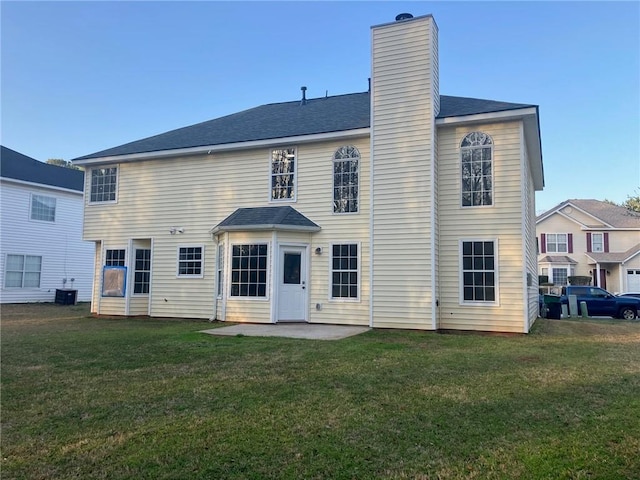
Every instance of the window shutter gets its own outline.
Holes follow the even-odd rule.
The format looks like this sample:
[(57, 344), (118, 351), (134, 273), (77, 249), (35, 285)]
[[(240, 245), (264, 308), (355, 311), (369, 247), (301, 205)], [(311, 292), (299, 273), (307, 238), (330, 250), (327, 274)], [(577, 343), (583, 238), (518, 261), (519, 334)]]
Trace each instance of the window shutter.
[(603, 236), (604, 240), (604, 252), (609, 252), (609, 234), (608, 232), (604, 232)]
[(573, 235), (572, 233), (568, 233), (567, 237), (568, 239), (568, 253), (573, 253)]
[(541, 253), (546, 253), (546, 235), (547, 234), (543, 233), (541, 235), (541, 242), (540, 249)]
[(587, 232), (586, 234), (587, 242), (587, 252), (592, 252), (592, 237), (591, 233)]

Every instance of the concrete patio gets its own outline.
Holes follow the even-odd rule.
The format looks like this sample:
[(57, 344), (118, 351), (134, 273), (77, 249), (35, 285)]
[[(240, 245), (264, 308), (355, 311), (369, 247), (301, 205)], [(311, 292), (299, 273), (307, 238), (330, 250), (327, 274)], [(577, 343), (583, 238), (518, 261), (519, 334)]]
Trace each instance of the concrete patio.
[(337, 340), (360, 334), (370, 330), (370, 327), (354, 326), (326, 325), (303, 323), (281, 323), (277, 324), (238, 324), (200, 331), (203, 333), (214, 335), (227, 336), (250, 336), (273, 337), (280, 337), (304, 339), (327, 340)]

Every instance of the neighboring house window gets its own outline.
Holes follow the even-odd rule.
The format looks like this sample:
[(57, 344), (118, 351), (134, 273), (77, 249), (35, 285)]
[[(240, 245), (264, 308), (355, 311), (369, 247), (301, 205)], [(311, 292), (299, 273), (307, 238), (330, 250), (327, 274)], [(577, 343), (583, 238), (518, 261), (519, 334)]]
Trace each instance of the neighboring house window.
[(201, 277), (203, 274), (203, 246), (190, 246), (188, 247), (179, 247), (178, 252), (178, 276), (191, 277)]
[(552, 270), (552, 280), (555, 285), (568, 285), (569, 268), (557, 268), (553, 267)]
[(546, 234), (546, 252), (551, 253), (568, 253), (568, 241), (567, 234)]
[(357, 148), (352, 146), (343, 146), (336, 151), (333, 158), (333, 209), (334, 213), (351, 213), (358, 212), (359, 180), (359, 166), (360, 154)]
[(125, 266), (126, 253), (125, 249), (107, 249), (105, 259), (105, 266)]
[(592, 233), (591, 236), (591, 251), (594, 252), (603, 252), (604, 250), (604, 243), (603, 234), (601, 233)]
[(287, 148), (285, 149), (276, 149), (272, 151), (271, 158), (271, 200), (295, 200), (295, 180), (296, 158), (296, 152), (295, 148)]
[(236, 297), (266, 297), (267, 277), (267, 261), (268, 249), (266, 244), (244, 244), (242, 245), (233, 245), (232, 250), (231, 278), (230, 295)]
[(462, 241), (461, 251), (463, 303), (495, 303), (497, 299), (496, 290), (497, 288), (496, 241)]
[(465, 136), (461, 143), (461, 164), (462, 186), (462, 206), (487, 206), (493, 204), (493, 189), (492, 156), (493, 143), (490, 136), (481, 132), (472, 132)]
[(334, 244), (332, 247), (332, 263), (331, 298), (335, 299), (342, 298), (348, 298), (355, 299), (359, 298), (359, 275), (358, 244)]
[(117, 167), (110, 167), (106, 168), (95, 168), (91, 170), (90, 202), (94, 203), (105, 202), (114, 202), (116, 199), (117, 175)]
[(18, 255), (9, 254), (6, 258), (5, 279), (5, 288), (39, 288), (40, 284), (42, 261), (42, 256)]
[(135, 252), (134, 286), (134, 294), (149, 294), (151, 264), (151, 249), (136, 249)]
[(221, 297), (223, 293), (224, 266), (224, 244), (218, 244), (217, 267), (217, 296)]
[(597, 233), (587, 232), (587, 252), (609, 252), (609, 233), (605, 232)]
[(55, 222), (56, 204), (56, 199), (53, 197), (33, 194), (31, 197), (31, 219), (50, 222)]

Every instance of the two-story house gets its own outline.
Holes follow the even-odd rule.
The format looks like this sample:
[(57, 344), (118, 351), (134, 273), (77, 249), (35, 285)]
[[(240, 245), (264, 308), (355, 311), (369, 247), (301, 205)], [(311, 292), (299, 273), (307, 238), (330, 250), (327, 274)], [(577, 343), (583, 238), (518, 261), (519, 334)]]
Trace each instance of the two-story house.
[(394, 22), (371, 27), (372, 54), (370, 88), (367, 92), (307, 99), (303, 88), (301, 100), (264, 105), (75, 159), (87, 169), (84, 238), (95, 243), (95, 286), (92, 309), (97, 314), (208, 318), (233, 322), (277, 322), (294, 321), (432, 330), (447, 329), (511, 332), (527, 332), (537, 316), (537, 279), (534, 192), (544, 187), (538, 109), (535, 105), (439, 95), (438, 29), (432, 16), (401, 16)]
[(76, 301), (90, 301), (92, 295), (94, 244), (82, 240), (84, 172), (43, 163), (6, 147), (2, 146), (0, 150), (1, 221), (0, 262), (0, 302), (5, 303), (54, 302), (56, 289), (76, 290)]
[(640, 214), (610, 203), (592, 199), (571, 199), (561, 203), (537, 217), (536, 225), (539, 247), (538, 261), (540, 274), (549, 276), (549, 282), (559, 286), (568, 285), (568, 276), (580, 276), (591, 277), (591, 284), (615, 292), (640, 292)]

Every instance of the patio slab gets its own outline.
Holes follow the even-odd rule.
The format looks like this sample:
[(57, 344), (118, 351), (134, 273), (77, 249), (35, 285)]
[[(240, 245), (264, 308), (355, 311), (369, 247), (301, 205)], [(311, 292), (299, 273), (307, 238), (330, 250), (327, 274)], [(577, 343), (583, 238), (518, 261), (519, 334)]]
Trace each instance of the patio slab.
[(201, 333), (224, 336), (236, 336), (240, 335), (245, 336), (279, 337), (305, 339), (328, 340), (337, 340), (360, 334), (370, 330), (370, 327), (354, 326), (347, 326), (300, 323), (280, 323), (278, 324), (239, 324), (211, 329), (201, 331)]

